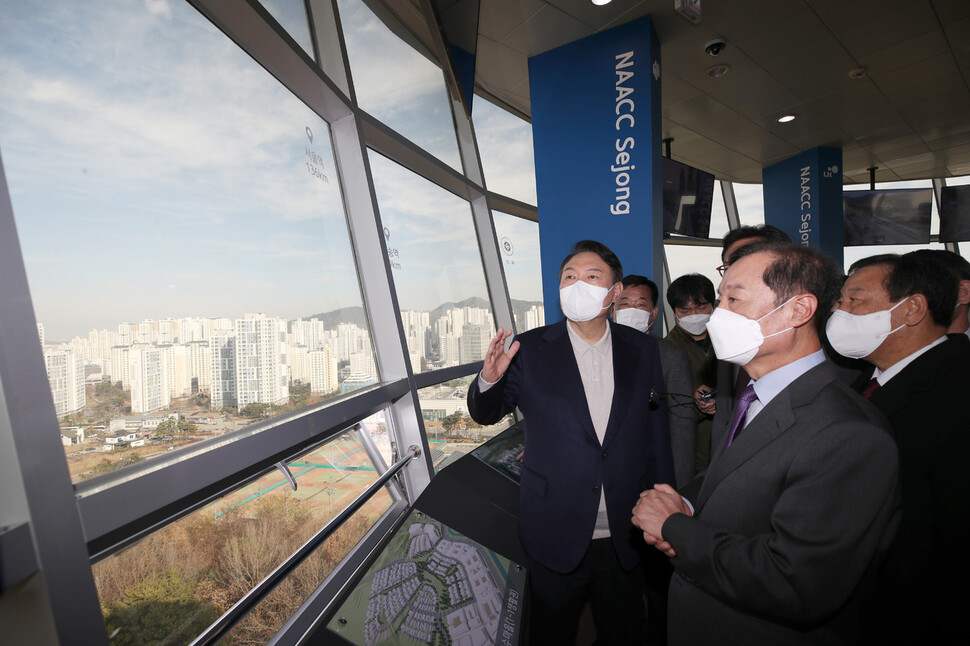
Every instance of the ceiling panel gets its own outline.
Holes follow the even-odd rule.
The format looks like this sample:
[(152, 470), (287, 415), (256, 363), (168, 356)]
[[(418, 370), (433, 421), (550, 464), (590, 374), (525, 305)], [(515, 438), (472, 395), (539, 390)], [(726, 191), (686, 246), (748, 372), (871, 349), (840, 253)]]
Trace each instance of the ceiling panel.
[(591, 30), (586, 24), (554, 7), (548, 5), (527, 19), (504, 38), (501, 42), (511, 48), (530, 56), (540, 54), (589, 35)]
[[(970, 131), (970, 0), (740, 0), (703, 3), (703, 20), (693, 25), (674, 11), (673, 0), (616, 0), (604, 7), (594, 7), (586, 0), (481, 0), (480, 39), (476, 77), (478, 86), (520, 112), (529, 113), (527, 57), (650, 13), (662, 47), (664, 133), (674, 135), (673, 157), (726, 178), (758, 183), (762, 165), (790, 152), (822, 145), (841, 146), (853, 171), (880, 164), (879, 155), (890, 155), (894, 167), (881, 172), (911, 176), (919, 169), (966, 167), (964, 150)], [(704, 53), (705, 42), (720, 36), (729, 44), (717, 59)], [(714, 81), (703, 74), (715, 62), (731, 65), (729, 73)], [(776, 124), (773, 119), (782, 112), (796, 112), (800, 117), (791, 124)], [(859, 65), (868, 69), (868, 78), (850, 80), (848, 72)]]
[(935, 14), (929, 2), (924, 0), (920, 2), (904, 2), (893, 8), (884, 3), (880, 2), (873, 12), (865, 20), (843, 29), (840, 25), (834, 25), (833, 30), (853, 57), (861, 57), (890, 47), (894, 44), (937, 29), (939, 25)]
[(542, 9), (547, 4), (541, 0), (481, 0), (479, 19), (479, 36), (499, 42), (519, 26), (524, 21)]

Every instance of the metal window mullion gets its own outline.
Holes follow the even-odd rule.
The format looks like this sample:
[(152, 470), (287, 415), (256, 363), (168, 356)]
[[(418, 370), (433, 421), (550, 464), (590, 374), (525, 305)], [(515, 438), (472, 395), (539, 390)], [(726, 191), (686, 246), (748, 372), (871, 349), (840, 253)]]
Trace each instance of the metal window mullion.
[(663, 313), (663, 323), (664, 337), (671, 330), (674, 319), (674, 314), (665, 297), (668, 291), (671, 279), (667, 254), (667, 245), (663, 244), (663, 272), (660, 299), (663, 302), (659, 304)]
[(35, 319), (3, 163), (0, 158), (0, 267), (3, 277), (0, 284), (0, 355), (0, 380), (10, 432), (23, 485), (22, 489), (4, 491), (2, 500), (22, 492), (18, 505), (26, 505), (38, 564), (41, 571), (55, 629), (61, 643), (72, 643), (79, 634), (93, 644), (108, 644), (100, 604), (85, 546), (85, 539), (60, 436)]
[[(942, 202), (942, 190), (946, 185), (945, 178), (934, 178), (932, 181), (933, 192), (937, 207), (937, 213), (940, 218), (940, 229), (942, 230), (941, 206)], [(945, 250), (960, 254), (959, 248), (959, 244), (955, 242), (945, 242), (943, 244)]]
[[(331, 124), (335, 156), (343, 188), (353, 249), (378, 363), (382, 379), (406, 378), (413, 385), (413, 379), (405, 333), (399, 315), (400, 310), (389, 259), (361, 123), (356, 115)], [(421, 446), (424, 459), (410, 462), (404, 472), (408, 498), (411, 502), (429, 483), (433, 469), (423, 428), (416, 390), (412, 386), (410, 397), (403, 397), (388, 408), (386, 413), (389, 430), (399, 446)]]
[(81, 515), (89, 553), (93, 559), (99, 559), (124, 547), (217, 499), (255, 477), (281, 460), (287, 460), (344, 431), (347, 427), (388, 406), (390, 401), (408, 394), (408, 386), (404, 379), (395, 383), (363, 392), (310, 414), (301, 415), (289, 420), (267, 422), (278, 426), (255, 432), (243, 428), (239, 438), (215, 438), (166, 457), (171, 462), (158, 468), (150, 462), (119, 473), (113, 478), (100, 478), (80, 483), (77, 487), (77, 502)]
[(235, 42), (241, 49), (249, 54), (292, 92), (327, 121), (335, 121), (351, 113), (349, 101), (341, 89), (332, 83), (312, 59), (298, 46), (294, 46), (277, 32), (275, 26), (265, 21), (258, 11), (247, 2), (225, 2), (218, 0), (189, 0), (197, 9)]
[(740, 227), (740, 222), (739, 215), (735, 193), (733, 186), (733, 182), (725, 180), (720, 180), (721, 190), (724, 201), (729, 230), (733, 230)]

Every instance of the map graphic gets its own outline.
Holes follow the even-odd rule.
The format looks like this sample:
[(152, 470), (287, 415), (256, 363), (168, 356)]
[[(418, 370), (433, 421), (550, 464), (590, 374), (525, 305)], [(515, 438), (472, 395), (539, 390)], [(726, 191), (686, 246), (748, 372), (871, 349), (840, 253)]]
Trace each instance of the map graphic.
[(521, 475), (521, 463), (518, 458), (524, 449), (524, 433), (518, 425), (516, 425), (493, 438), (473, 451), (472, 455), (487, 464), (500, 473), (514, 482), (519, 483)]
[(525, 571), (515, 564), (421, 512), (413, 510), (383, 551), (328, 624), (328, 628), (345, 639), (361, 646), (393, 644), (448, 646), (489, 646), (495, 644), (516, 645)]

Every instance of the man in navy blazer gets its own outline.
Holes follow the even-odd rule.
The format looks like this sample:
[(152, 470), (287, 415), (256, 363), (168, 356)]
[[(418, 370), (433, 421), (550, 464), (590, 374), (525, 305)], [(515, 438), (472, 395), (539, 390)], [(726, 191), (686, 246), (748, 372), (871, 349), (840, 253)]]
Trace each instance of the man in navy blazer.
[(600, 242), (580, 241), (560, 267), (560, 296), (566, 320), (520, 334), (507, 351), (503, 348), (511, 333), (500, 329), (489, 346), (481, 373), (468, 390), (469, 414), (481, 424), (493, 423), (518, 406), (527, 423), (520, 492), (520, 536), (529, 559), (531, 602), (530, 630), (533, 644), (574, 644), (579, 618), (586, 601), (590, 601), (599, 644), (627, 644), (641, 641), (645, 615), (642, 597), (642, 577), (637, 568), (639, 532), (633, 529), (629, 512), (641, 491), (658, 483), (675, 482), (665, 402), (654, 393), (664, 392), (658, 345), (654, 338), (608, 320), (608, 311), (622, 289), (622, 268), (616, 256)]

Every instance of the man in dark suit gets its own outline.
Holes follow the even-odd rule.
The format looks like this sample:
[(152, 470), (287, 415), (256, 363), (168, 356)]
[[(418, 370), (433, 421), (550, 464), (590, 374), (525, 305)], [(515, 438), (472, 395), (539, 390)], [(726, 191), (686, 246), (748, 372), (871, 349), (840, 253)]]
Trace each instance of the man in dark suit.
[(639, 533), (632, 528), (629, 510), (643, 488), (655, 482), (675, 482), (664, 401), (651, 403), (650, 392), (664, 390), (656, 339), (607, 320), (610, 307), (621, 291), (622, 266), (614, 254), (599, 242), (581, 240), (560, 267), (560, 302), (567, 320), (521, 333), (506, 352), (504, 345), (511, 333), (500, 329), (489, 346), (479, 378), (468, 389), (469, 414), (481, 424), (493, 423), (518, 406), (527, 423), (520, 487), (520, 537), (529, 559), (532, 644), (574, 644), (583, 605), (590, 600), (598, 641), (603, 644), (632, 644), (642, 639), (644, 617), (642, 576), (637, 567)]
[(789, 245), (756, 244), (730, 266), (720, 286), (720, 304), (707, 326), (719, 359), (743, 365), (752, 380), (742, 393), (729, 427), (716, 434), (725, 440), (716, 447), (707, 472), (679, 494), (663, 484), (643, 493), (634, 511), (634, 523), (643, 530), (645, 540), (670, 556), (675, 571), (669, 590), (668, 636), (671, 644), (852, 644), (858, 637), (859, 612), (881, 556), (885, 553), (898, 524), (899, 504), (897, 450), (882, 415), (841, 381), (821, 350), (819, 324), (837, 294), (838, 272), (830, 262), (811, 248)]
[[(668, 426), (671, 439), (673, 462), (677, 486), (684, 486), (694, 478), (698, 437), (697, 418), (692, 398), (693, 386), (691, 364), (686, 351), (664, 338), (654, 337), (658, 341), (664, 381)], [(667, 591), (672, 570), (668, 559), (655, 550), (650, 549), (642, 556), (648, 606), (647, 621), (647, 644), (666, 645), (666, 607)], [(613, 320), (620, 324), (627, 325), (647, 334), (658, 313), (659, 289), (654, 282), (643, 276), (631, 274), (623, 278), (623, 290), (612, 311)]]
[[(748, 383), (749, 377), (740, 366), (724, 361), (717, 363), (716, 388), (716, 396), (712, 398), (702, 399), (704, 392), (712, 389), (708, 386), (701, 386), (695, 393), (695, 402), (702, 413), (715, 416), (713, 427), (726, 427), (741, 389)], [(766, 242), (782, 244), (790, 242), (790, 238), (783, 231), (771, 225), (759, 225), (755, 226), (741, 226), (728, 232), (722, 240), (721, 265), (715, 269), (723, 277), (738, 251), (749, 244)], [(716, 443), (719, 439), (711, 439)]]
[[(697, 426), (692, 397), (693, 390), (690, 361), (683, 350), (667, 340), (654, 336), (658, 341), (664, 386), (664, 391), (657, 391), (658, 396), (662, 396), (666, 399), (668, 427), (671, 440), (673, 463), (677, 485), (682, 486), (692, 480), (695, 472), (695, 458), (697, 438)], [(617, 323), (627, 325), (648, 334), (649, 328), (657, 320), (659, 289), (654, 282), (643, 276), (631, 274), (622, 279), (623, 289), (612, 310), (612, 318)]]
[(899, 449), (903, 512), (901, 526), (877, 581), (877, 590), (866, 616), (864, 635), (867, 644), (904, 643), (963, 644), (970, 642), (970, 633), (964, 617), (966, 594), (953, 593), (952, 584), (963, 585), (970, 574), (970, 481), (970, 427), (962, 401), (970, 392), (970, 343), (964, 333), (947, 335), (960, 287), (957, 277), (931, 255), (915, 252), (903, 255), (878, 255), (858, 261), (850, 269), (839, 306), (827, 326), (832, 347), (848, 356), (864, 358), (875, 367), (854, 385), (890, 420)]

